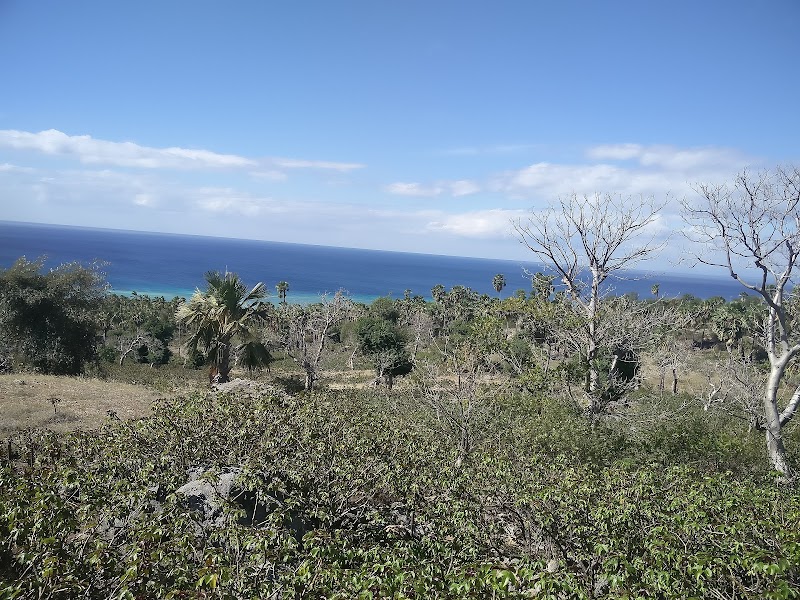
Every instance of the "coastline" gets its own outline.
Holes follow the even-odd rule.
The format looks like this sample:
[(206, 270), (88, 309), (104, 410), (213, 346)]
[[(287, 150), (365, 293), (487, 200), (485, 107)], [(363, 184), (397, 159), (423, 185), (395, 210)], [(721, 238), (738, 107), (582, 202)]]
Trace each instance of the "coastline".
[[(47, 255), (49, 268), (72, 260), (87, 264), (95, 260), (101, 261), (112, 293), (172, 297), (190, 297), (197, 288), (204, 289), (204, 273), (210, 270), (237, 272), (249, 286), (261, 280), (266, 286), (272, 300), (277, 297), (274, 285), (283, 280), (290, 282), (288, 302), (303, 304), (318, 302), (322, 294), (345, 289), (354, 301), (368, 303), (381, 296), (401, 298), (406, 290), (430, 300), (432, 287), (440, 284), (447, 288), (460, 285), (491, 296), (510, 297), (518, 290), (531, 291), (531, 283), (525, 273), (548, 272), (542, 265), (522, 261), (391, 252), (287, 243), (72, 227), (0, 221), (0, 267), (9, 266), (23, 254), (32, 260)], [(745, 289), (722, 273), (678, 272), (668, 269), (629, 271), (625, 277), (608, 281), (607, 290), (616, 295), (635, 293), (641, 298), (651, 297), (651, 286), (658, 283), (661, 297), (678, 297), (688, 294), (702, 298), (721, 296), (729, 300), (737, 298)], [(491, 286), (492, 279), (498, 272), (505, 276), (508, 285), (499, 295)]]

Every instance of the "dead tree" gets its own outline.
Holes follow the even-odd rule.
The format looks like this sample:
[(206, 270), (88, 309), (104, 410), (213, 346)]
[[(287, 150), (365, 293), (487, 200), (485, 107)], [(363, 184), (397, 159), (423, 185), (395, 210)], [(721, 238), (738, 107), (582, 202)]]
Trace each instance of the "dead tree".
[(295, 305), (282, 305), (283, 310), (275, 327), (287, 356), (302, 368), (305, 376), (304, 387), (306, 391), (312, 391), (320, 375), (320, 366), (328, 337), (333, 327), (341, 323), (352, 313), (353, 303), (341, 289), (332, 296), (323, 295), (320, 303), (306, 307)]
[(760, 297), (767, 310), (763, 332), (763, 341), (770, 367), (762, 398), (767, 451), (774, 468), (790, 480), (794, 476), (787, 459), (782, 429), (794, 416), (800, 403), (800, 386), (793, 393), (782, 410), (779, 405), (779, 391), (787, 369), (800, 352), (800, 338), (793, 332), (790, 322), (791, 317), (787, 294), (800, 252), (800, 169), (792, 167), (752, 174), (744, 171), (738, 175), (732, 185), (698, 185), (699, 202), (683, 201), (684, 215), (689, 227), (686, 236), (698, 246), (693, 255), (695, 262), (722, 268), (743, 286)]
[(472, 451), (482, 429), (489, 417), (489, 401), (497, 392), (488, 379), (485, 362), (478, 348), (466, 345), (444, 349), (438, 346), (437, 359), (416, 362), (414, 394), (419, 401), (434, 413), (436, 421), (444, 434), (452, 439), (457, 450), (454, 466), (459, 469)]
[[(586, 387), (589, 414), (596, 416), (603, 408), (598, 361), (600, 349), (608, 346), (605, 335), (610, 331), (603, 321), (602, 301), (603, 291), (602, 286), (610, 276), (619, 276), (621, 271), (632, 267), (656, 253), (661, 247), (649, 231), (663, 205), (657, 203), (651, 198), (632, 198), (611, 194), (597, 194), (590, 196), (579, 196), (575, 194), (561, 198), (544, 211), (532, 213), (528, 218), (514, 220), (513, 225), (519, 241), (532, 251), (539, 260), (555, 271), (566, 290), (569, 301), (581, 315), (582, 324), (577, 332), (582, 348), (582, 356), (588, 368)], [(640, 244), (635, 243), (643, 236), (646, 240)]]

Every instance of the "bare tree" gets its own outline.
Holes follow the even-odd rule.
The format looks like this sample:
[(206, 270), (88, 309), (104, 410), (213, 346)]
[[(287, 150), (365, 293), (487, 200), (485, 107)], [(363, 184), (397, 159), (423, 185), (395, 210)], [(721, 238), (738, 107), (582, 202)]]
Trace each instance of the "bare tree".
[(779, 406), (779, 391), (788, 366), (800, 352), (800, 339), (792, 332), (787, 293), (800, 252), (800, 169), (793, 167), (751, 174), (744, 171), (737, 176), (733, 185), (699, 185), (696, 189), (702, 199), (697, 207), (684, 199), (684, 216), (690, 227), (686, 235), (700, 246), (694, 256), (696, 262), (723, 268), (744, 287), (760, 296), (768, 311), (764, 326), (764, 347), (768, 356), (770, 371), (763, 390), (764, 429), (769, 457), (775, 469), (789, 479), (794, 476), (787, 460), (781, 429), (793, 418), (800, 402), (800, 386), (795, 390), (782, 410)]
[(654, 346), (653, 357), (659, 372), (659, 391), (662, 395), (666, 386), (666, 376), (669, 371), (671, 375), (671, 383), (670, 387), (672, 395), (677, 395), (679, 391), (679, 372), (686, 367), (688, 354), (692, 351), (691, 343), (677, 339), (672, 331), (673, 335), (666, 335)]
[(417, 362), (415, 372), (414, 396), (425, 406), (434, 412), (436, 421), (443, 432), (451, 438), (458, 449), (454, 465), (458, 469), (471, 453), (483, 427), (489, 418), (489, 405), (488, 400), (496, 395), (497, 389), (490, 383), (484, 359), (479, 349), (467, 343), (456, 347), (439, 348), (437, 359)]
[(119, 335), (117, 340), (119, 355), (119, 367), (123, 366), (125, 360), (131, 353), (136, 352), (141, 348), (147, 348), (147, 353), (151, 353), (157, 354), (163, 351), (164, 346), (163, 342), (155, 337), (149, 330), (144, 327), (144, 316), (139, 312), (135, 312), (128, 317), (127, 324), (123, 317), (120, 317), (118, 323), (121, 324), (126, 323), (129, 327), (134, 326), (133, 330)]
[(715, 410), (746, 422), (749, 430), (764, 431), (764, 417), (762, 403), (759, 398), (764, 394), (765, 375), (758, 365), (747, 359), (734, 355), (726, 355), (724, 359), (709, 367), (707, 374), (707, 386), (704, 393), (698, 397), (705, 411)]
[(327, 340), (332, 328), (350, 316), (353, 310), (353, 303), (342, 289), (332, 296), (324, 295), (320, 303), (306, 307), (283, 304), (275, 328), (278, 334), (279, 340), (287, 355), (303, 369), (305, 376), (304, 388), (311, 392), (320, 375), (320, 365)]
[(412, 296), (408, 289), (404, 298), (398, 302), (400, 310), (399, 323), (409, 332), (410, 338), (409, 350), (412, 363), (416, 362), (417, 354), (420, 348), (428, 344), (433, 338), (435, 323), (427, 304), (421, 296)]
[[(591, 196), (579, 196), (575, 194), (561, 198), (546, 210), (532, 214), (526, 220), (518, 219), (512, 223), (519, 241), (532, 251), (544, 264), (555, 271), (566, 289), (569, 300), (581, 314), (583, 323), (579, 329), (583, 358), (588, 368), (586, 387), (590, 414), (596, 414), (603, 409), (598, 354), (602, 347), (608, 347), (606, 336), (611, 331), (602, 321), (602, 284), (610, 277), (650, 257), (660, 249), (653, 236), (648, 234), (648, 227), (654, 223), (663, 204), (657, 204), (653, 198), (634, 199), (613, 194), (598, 194)], [(647, 239), (643, 244), (636, 243), (642, 235)]]

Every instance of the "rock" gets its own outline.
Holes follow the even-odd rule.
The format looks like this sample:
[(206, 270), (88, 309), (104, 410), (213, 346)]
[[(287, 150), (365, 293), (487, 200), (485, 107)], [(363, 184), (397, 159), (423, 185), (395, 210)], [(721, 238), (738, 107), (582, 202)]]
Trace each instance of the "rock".
[[(216, 527), (225, 527), (233, 523), (240, 525), (257, 527), (263, 525), (271, 514), (279, 510), (285, 511), (285, 498), (279, 494), (270, 494), (264, 491), (244, 489), (238, 484), (237, 479), (241, 473), (241, 467), (225, 467), (221, 472), (202, 468), (196, 468), (189, 471), (190, 481), (176, 490), (177, 494), (183, 496), (189, 509), (200, 512), (203, 518), (199, 525), (203, 528)], [(302, 520), (298, 515), (291, 512), (284, 512), (283, 523), (297, 540), (301, 539), (305, 533), (313, 528), (316, 524)], [(230, 515), (224, 512), (225, 504), (240, 511), (239, 516), (233, 522)]]
[(607, 594), (609, 590), (609, 582), (606, 576), (601, 575), (597, 579), (594, 586), (594, 597), (601, 597)]
[(234, 467), (225, 469), (220, 473), (199, 469), (192, 469), (189, 474), (192, 479), (176, 491), (177, 494), (184, 496), (189, 508), (203, 513), (203, 526), (225, 526), (225, 516), (222, 511), (225, 502), (231, 500), (235, 480), (242, 470)]
[(213, 385), (213, 389), (219, 392), (227, 393), (248, 394), (252, 395), (255, 394), (286, 395), (284, 391), (271, 385), (247, 379), (236, 378), (225, 383), (218, 383)]

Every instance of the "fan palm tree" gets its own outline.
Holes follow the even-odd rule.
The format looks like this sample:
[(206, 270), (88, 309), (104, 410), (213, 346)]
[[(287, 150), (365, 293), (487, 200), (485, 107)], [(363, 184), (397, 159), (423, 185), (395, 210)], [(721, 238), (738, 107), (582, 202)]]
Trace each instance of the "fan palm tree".
[(191, 298), (176, 311), (177, 322), (187, 325), (193, 331), (186, 343), (187, 349), (203, 353), (216, 369), (219, 383), (229, 381), (232, 360), (250, 369), (266, 366), (272, 360), (269, 351), (259, 339), (254, 328), (265, 320), (268, 315), (269, 306), (264, 300), (267, 294), (264, 284), (259, 282), (249, 291), (237, 274), (210, 271), (205, 274), (207, 289), (204, 293), (198, 289)]
[(492, 284), (494, 288), (498, 294), (506, 287), (506, 280), (503, 274), (496, 274), (493, 279)]
[(278, 293), (281, 304), (286, 304), (286, 296), (289, 289), (289, 284), (285, 281), (281, 281), (276, 285), (276, 289)]

